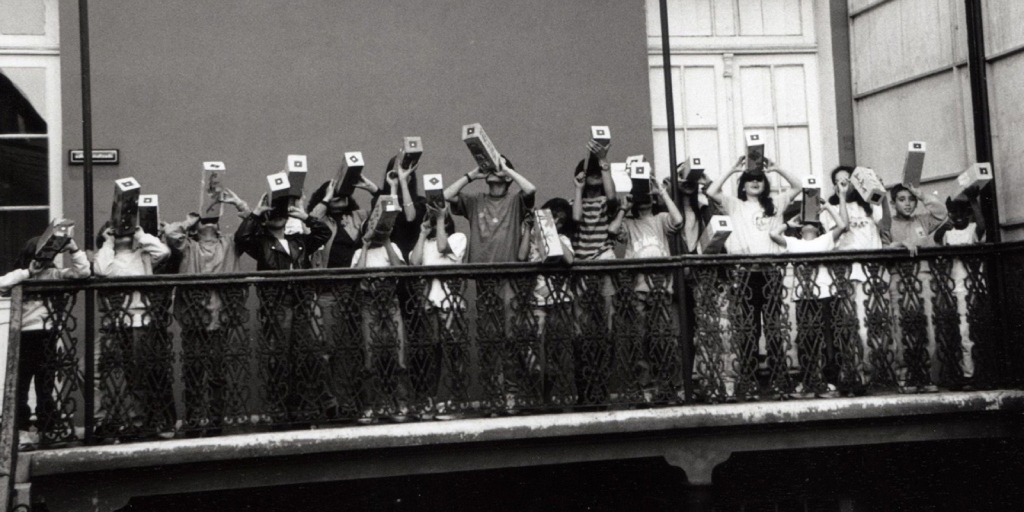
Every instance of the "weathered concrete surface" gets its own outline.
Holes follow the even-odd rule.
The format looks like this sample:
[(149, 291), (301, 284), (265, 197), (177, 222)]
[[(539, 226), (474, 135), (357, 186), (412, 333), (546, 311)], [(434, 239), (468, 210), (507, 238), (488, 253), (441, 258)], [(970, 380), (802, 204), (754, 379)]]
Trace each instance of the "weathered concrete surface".
[(813, 422), (948, 414), (1000, 410), (1024, 411), (1024, 391), (990, 391), (981, 392), (865, 397), (834, 400), (818, 400), (691, 406), (640, 410), (487, 418), (452, 421), (379, 425), (229, 436), (188, 440), (176, 440), (42, 451), (26, 454), (33, 475), (38, 475), (212, 461), (374, 449), (595, 435)]
[(531, 416), (326, 429), (43, 451), (28, 454), (22, 459), (36, 495), (44, 497), (50, 510), (104, 510), (122, 507), (131, 496), (304, 483), (605, 460), (660, 457), (685, 470), (689, 484), (709, 485), (713, 468), (735, 452), (957, 439), (1018, 437), (1024, 432), (1024, 391), (993, 391), (701, 406), (625, 411)]

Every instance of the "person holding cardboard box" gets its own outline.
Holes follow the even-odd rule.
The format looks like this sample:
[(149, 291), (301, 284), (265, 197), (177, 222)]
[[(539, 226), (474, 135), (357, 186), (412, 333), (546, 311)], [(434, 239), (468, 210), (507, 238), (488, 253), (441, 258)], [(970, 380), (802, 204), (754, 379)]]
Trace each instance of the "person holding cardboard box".
[[(184, 385), (184, 426), (188, 435), (215, 434), (220, 432), (223, 420), (226, 353), (232, 328), (241, 327), (222, 324), (222, 310), (226, 307), (235, 309), (234, 313), (245, 307), (243, 297), (230, 290), (226, 300), (218, 290), (196, 287), (178, 287), (175, 302), (175, 316), (181, 328), (183, 381)], [(174, 270), (183, 274), (219, 274), (237, 272), (240, 252), (235, 245), (234, 238), (221, 234), (219, 226), (219, 216), (203, 218), (199, 213), (190, 213), (187, 220), (168, 224), (163, 228), (164, 238), (171, 249), (179, 255), (180, 267)], [(234, 205), (240, 215), (249, 216), (249, 205), (229, 189), (223, 188), (218, 195), (218, 203)], [(206, 211), (220, 213), (220, 208)], [(228, 318), (235, 318), (236, 314), (228, 314)]]
[[(840, 196), (845, 198), (849, 221), (848, 230), (841, 236), (836, 245), (836, 250), (866, 250), (879, 249), (883, 247), (883, 233), (879, 226), (883, 222), (884, 208), (874, 206), (864, 198), (860, 194), (849, 180), (855, 168), (847, 166), (839, 166), (832, 170), (831, 176), (834, 192), (829, 199), (829, 204), (837, 207), (840, 203)], [(830, 215), (822, 215), (823, 227), (827, 230), (831, 230), (837, 220)], [(855, 278), (859, 273), (855, 272)]]
[[(781, 252), (782, 248), (772, 240), (771, 233), (784, 224), (783, 213), (801, 189), (801, 180), (787, 171), (779, 168), (770, 159), (762, 158), (760, 163), (750, 170), (747, 156), (742, 156), (730, 172), (725, 173), (708, 187), (706, 195), (719, 203), (732, 222), (732, 232), (724, 244), (729, 254), (771, 254)], [(766, 317), (773, 309), (768, 306), (782, 302), (781, 290), (769, 283), (779, 283), (778, 268), (770, 266), (765, 268), (741, 269), (739, 287), (748, 289), (747, 300), (741, 299), (732, 320), (737, 330), (733, 340), (738, 356), (739, 378), (736, 383), (736, 395), (740, 398), (756, 393), (753, 379), (758, 363), (761, 335), (766, 325), (779, 324)], [(776, 329), (766, 331), (765, 353), (769, 364), (776, 373), (784, 373), (781, 367), (785, 365), (785, 334)], [(767, 175), (770, 171), (780, 174), (791, 186), (790, 191), (773, 196)], [(723, 184), (732, 174), (739, 174), (736, 196), (722, 192)]]
[(577, 164), (574, 177), (575, 198), (572, 204), (572, 219), (576, 226), (572, 242), (576, 257), (581, 260), (593, 260), (616, 259), (613, 249), (614, 239), (609, 234), (608, 227), (617, 209), (615, 190), (610, 170), (610, 164), (607, 159), (608, 147), (590, 140), (588, 147), (591, 152), (590, 156)]
[[(275, 270), (307, 269), (312, 267), (310, 255), (324, 245), (331, 237), (331, 230), (323, 221), (306, 213), (300, 206), (288, 205), (289, 197), (282, 197), (273, 201), (272, 205), (261, 204), (246, 217), (235, 233), (234, 240), (237, 247), (256, 261), (258, 271)], [(289, 218), (294, 218), (304, 223), (309, 229), (309, 234), (285, 234), (285, 227)]]
[[(720, 204), (724, 213), (730, 216), (733, 222), (733, 232), (726, 241), (726, 250), (732, 254), (769, 254), (781, 252), (781, 247), (771, 239), (770, 234), (777, 228), (784, 223), (782, 215), (785, 210), (801, 190), (801, 180), (787, 171), (779, 168), (770, 160), (764, 157), (763, 162), (768, 164), (762, 173), (759, 168), (747, 170), (747, 156), (739, 159), (731, 171), (722, 175), (707, 188), (706, 195)], [(770, 183), (766, 177), (766, 172), (777, 172), (791, 185), (789, 191), (773, 196)], [(740, 174), (738, 181), (738, 189), (735, 196), (723, 193), (722, 188), (725, 183), (733, 174)]]
[[(400, 309), (395, 279), (362, 281), (362, 304), (361, 313), (366, 375), (372, 378), (364, 384), (370, 385), (367, 409), (363, 411), (364, 420), (372, 418), (373, 414), (382, 411), (390, 411), (392, 420), (397, 422), (406, 421), (408, 412), (407, 400), (410, 390), (407, 359), (407, 338), (405, 324)], [(352, 268), (384, 268), (405, 266), (406, 262), (398, 246), (390, 240), (391, 227), (397, 214), (397, 207), (380, 200), (367, 224), (362, 241), (362, 247), (355, 252)], [(390, 399), (392, 403), (379, 403), (382, 398)]]
[(384, 183), (380, 190), (380, 194), (372, 199), (371, 207), (376, 206), (379, 195), (380, 196), (394, 196), (397, 204), (401, 207), (401, 214), (396, 218), (390, 239), (399, 247), (403, 258), (407, 257), (416, 244), (420, 227), (426, 214), (426, 200), (418, 193), (417, 162), (407, 169), (395, 163), (400, 158), (406, 160), (401, 152), (399, 156), (390, 158), (385, 171)]
[[(100, 384), (97, 389), (96, 400), (99, 416), (96, 429), (109, 435), (114, 430), (130, 427), (136, 415), (141, 416), (144, 428), (163, 437), (172, 437), (176, 419), (172, 390), (172, 360), (169, 344), (164, 343), (165, 335), (159, 332), (167, 326), (154, 320), (165, 316), (150, 313), (150, 309), (170, 306), (164, 293), (134, 291), (129, 294), (114, 292), (101, 292), (98, 296), (100, 312), (113, 321), (104, 323), (100, 330), (100, 340), (96, 344), (97, 360), (108, 376), (125, 375), (125, 382)], [(100, 277), (145, 276), (153, 274), (153, 267), (169, 256), (171, 250), (155, 236), (147, 234), (138, 226), (132, 234), (116, 234), (113, 222), (102, 227), (100, 249), (94, 254), (93, 269), (95, 275)], [(114, 387), (121, 387), (120, 392), (133, 395), (135, 403), (131, 405), (105, 392)], [(116, 364), (125, 365), (122, 372), (116, 371)]]
[[(29, 383), (35, 380), (36, 412), (36, 421), (34, 425), (39, 433), (49, 433), (62, 421), (53, 398), (55, 377), (57, 344), (59, 340), (63, 312), (55, 311), (51, 312), (43, 300), (26, 296), (22, 305), (20, 348), (20, 358), (17, 377), (16, 414), (16, 427), (19, 432), (19, 442), (24, 445), (37, 442), (29, 432), (32, 425), (29, 403)], [(70, 256), (70, 266), (66, 268), (57, 268), (51, 255), (41, 255), (40, 245), (46, 245), (47, 240), (34, 237), (29, 239), (20, 254), (14, 270), (0, 277), (0, 295), (6, 295), (17, 285), (28, 280), (47, 280), (84, 279), (90, 276), (90, 266), (85, 252), (80, 250), (73, 238), (67, 238), (52, 246), (60, 253)], [(56, 224), (64, 219), (55, 219), (52, 224)]]
[[(316, 320), (314, 291), (308, 286), (294, 286), (290, 283), (257, 286), (260, 303), (259, 313), (266, 379), (267, 410), (273, 421), (281, 423), (304, 422), (330, 415), (332, 396), (323, 390), (329, 386), (329, 375), (323, 356), (325, 352)], [(306, 213), (301, 207), (291, 204), (292, 198), (282, 194), (277, 199), (265, 200), (242, 221), (234, 236), (235, 247), (256, 260), (258, 271), (308, 269), (312, 267), (310, 256), (330, 238), (332, 232), (324, 222)], [(287, 233), (285, 228), (290, 217), (302, 222), (310, 233)]]
[[(346, 283), (340, 290), (332, 288), (321, 290), (316, 299), (322, 328), (322, 337), (331, 375), (330, 379), (339, 409), (350, 413), (357, 410), (362, 382), (368, 378), (363, 371), (364, 366), (359, 337), (353, 337), (349, 333), (358, 333), (361, 329), (359, 316), (352, 306), (351, 297), (344, 296), (350, 289)], [(368, 217), (366, 211), (361, 209), (352, 193), (357, 189), (362, 189), (374, 196), (379, 193), (378, 187), (360, 174), (351, 178), (353, 185), (349, 187), (340, 185), (337, 179), (324, 182), (311, 194), (306, 208), (310, 216), (324, 222), (331, 234), (326, 243), (311, 255), (312, 268), (351, 268), (356, 251), (362, 246), (361, 230)]]
[[(320, 220), (327, 225), (331, 233), (326, 243), (311, 256), (312, 268), (350, 268), (356, 250), (361, 247), (360, 230), (368, 216), (360, 207), (355, 198), (350, 195), (342, 195), (335, 180), (330, 180), (317, 188), (310, 197), (306, 209), (310, 216)], [(353, 188), (362, 189), (375, 196), (380, 193), (379, 187), (360, 175), (359, 180)]]
[(688, 161), (680, 163), (677, 167), (677, 175), (685, 178), (678, 183), (681, 204), (677, 204), (684, 217), (684, 221), (682, 231), (686, 246), (686, 252), (690, 254), (697, 254), (699, 242), (712, 217), (720, 214), (718, 205), (710, 201), (705, 191), (712, 181), (705, 171), (701, 162), (701, 158), (692, 158)]
[[(484, 173), (478, 166), (458, 179), (445, 190), (444, 196), (452, 205), (452, 213), (468, 218), (470, 229), (468, 259), (470, 263), (516, 262), (520, 241), (520, 226), (527, 213), (533, 206), (536, 187), (516, 170), (508, 158), (502, 155), (496, 172)], [(487, 192), (466, 193), (462, 190), (469, 184), (483, 178), (488, 187)], [(509, 194), (513, 181), (520, 189), (517, 194)]]
[[(536, 351), (532, 346), (516, 347), (514, 361), (519, 363), (519, 368), (506, 370), (511, 375), (525, 376), (535, 372), (542, 372), (542, 396), (544, 401), (553, 404), (567, 405), (575, 403), (573, 368), (571, 304), (573, 297), (568, 285), (567, 277), (538, 274), (531, 299), (532, 313), (536, 323)], [(523, 222), (519, 255), (521, 261), (551, 264), (571, 264), (574, 259), (571, 237), (575, 227), (572, 218), (573, 208), (568, 201), (562, 198), (552, 198)]]
[[(421, 352), (423, 363), (415, 366), (421, 368), (422, 374), (420, 378), (413, 378), (413, 386), (419, 384), (418, 393), (428, 397), (431, 402), (436, 404), (437, 419), (453, 419), (458, 417), (458, 411), (468, 406), (469, 376), (469, 347), (464, 330), (465, 320), (460, 321), (466, 308), (462, 290), (450, 287), (447, 279), (434, 278), (430, 281), (422, 305), (427, 333), (427, 348)], [(467, 245), (467, 237), (462, 233), (458, 233), (449, 212), (448, 203), (443, 201), (427, 205), (428, 212), (423, 221), (417, 243), (410, 255), (410, 265), (421, 266), (456, 265), (464, 261)], [(450, 369), (448, 390), (451, 396), (441, 404), (437, 401), (442, 368)]]
[[(935, 231), (946, 222), (948, 215), (946, 207), (942, 202), (932, 195), (924, 194), (917, 188), (909, 185), (897, 184), (889, 191), (896, 215), (892, 217), (890, 227), (890, 239), (889, 247), (905, 247), (913, 254), (917, 254), (917, 247), (929, 247), (935, 245), (933, 236)], [(917, 212), (919, 203), (924, 206), (925, 211)]]
[[(666, 186), (659, 187), (654, 178), (641, 185), (634, 179), (633, 193), (624, 197), (608, 230), (615, 234), (618, 241), (626, 246), (624, 259), (660, 258), (671, 256), (670, 236), (679, 230), (683, 222), (683, 217), (673, 201)], [(632, 306), (638, 315), (639, 345), (626, 350), (614, 349), (612, 353), (633, 353), (632, 360), (621, 363), (641, 374), (641, 382), (646, 388), (654, 377), (661, 373), (656, 365), (660, 358), (652, 353), (647, 329), (648, 313), (654, 305), (652, 299), (668, 297), (672, 292), (672, 278), (664, 273), (650, 274), (638, 273), (634, 285), (634, 302)], [(645, 398), (649, 401), (662, 398), (668, 389), (644, 389)], [(667, 211), (653, 213), (656, 203), (665, 205)], [(645, 189), (651, 190), (648, 194), (641, 193)]]
[[(790, 295), (794, 298), (796, 305), (797, 335), (796, 341), (801, 375), (796, 392), (811, 392), (820, 397), (834, 391), (839, 372), (839, 366), (834, 341), (832, 278), (826, 265), (808, 265), (794, 264), (796, 278)], [(840, 196), (839, 207), (823, 202), (823, 206), (839, 221), (826, 233), (818, 222), (802, 222), (802, 213), (795, 216), (771, 233), (772, 239), (789, 253), (821, 253), (831, 251), (848, 226), (848, 216), (844, 197)], [(800, 238), (783, 236), (788, 227), (799, 230)]]
[[(976, 185), (967, 188), (955, 198), (947, 198), (946, 205), (948, 216), (948, 221), (936, 230), (934, 237), (935, 243), (946, 246), (970, 245), (985, 242), (985, 218), (979, 199), (980, 187)], [(963, 387), (967, 389), (974, 372), (973, 346), (974, 342), (971, 336), (971, 324), (977, 321), (968, 314), (967, 299), (967, 286), (968, 272), (963, 261), (959, 258), (954, 258), (951, 273), (954, 284), (953, 292), (957, 303), (957, 312), (961, 343), (960, 370), (964, 378)]]

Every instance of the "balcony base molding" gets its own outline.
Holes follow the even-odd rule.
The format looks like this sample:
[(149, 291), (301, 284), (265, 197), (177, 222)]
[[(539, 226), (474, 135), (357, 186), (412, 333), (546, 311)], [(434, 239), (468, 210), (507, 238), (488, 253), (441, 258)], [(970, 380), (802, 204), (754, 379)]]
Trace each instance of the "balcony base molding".
[(1024, 434), (1024, 391), (987, 391), (979, 392), (878, 396), (833, 400), (800, 400), (496, 418), (337, 428), (63, 449), (23, 453), (19, 458), (19, 481), (32, 484), (32, 493), (45, 500), (50, 510), (114, 510), (125, 505), (132, 496), (184, 493), (332, 481), (608, 460), (659, 457), (685, 470), (688, 485), (711, 485), (713, 468), (737, 452), (983, 438), (1016, 438)]

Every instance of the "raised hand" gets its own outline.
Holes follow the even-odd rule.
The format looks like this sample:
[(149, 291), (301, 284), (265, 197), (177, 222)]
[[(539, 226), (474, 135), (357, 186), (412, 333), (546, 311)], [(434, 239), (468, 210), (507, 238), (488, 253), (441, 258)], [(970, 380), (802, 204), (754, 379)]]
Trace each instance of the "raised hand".
[(574, 184), (577, 189), (583, 189), (585, 185), (586, 172), (579, 172), (574, 177)]
[(605, 160), (607, 156), (610, 146), (610, 141), (608, 145), (601, 144), (591, 139), (588, 143), (588, 149), (600, 160)]
[(299, 206), (292, 205), (288, 207), (288, 216), (304, 221), (308, 218), (308, 214)]

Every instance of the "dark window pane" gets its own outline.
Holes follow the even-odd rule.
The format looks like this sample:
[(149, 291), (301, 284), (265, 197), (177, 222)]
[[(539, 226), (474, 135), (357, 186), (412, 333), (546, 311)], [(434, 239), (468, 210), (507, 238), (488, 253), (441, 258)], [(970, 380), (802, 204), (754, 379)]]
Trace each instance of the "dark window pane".
[(19, 133), (32, 134), (47, 134), (47, 124), (9, 78), (0, 73), (0, 134), (15, 134)]
[(0, 240), (0, 272), (6, 273), (14, 269), (19, 255), (28, 240), (33, 237), (40, 235), (44, 232), (50, 219), (48, 210), (33, 210), (31, 211), (0, 211), (0, 233), (4, 233)]
[(27, 205), (44, 206), (49, 204), (48, 191), (48, 139), (0, 139), (0, 206), (22, 206)]

